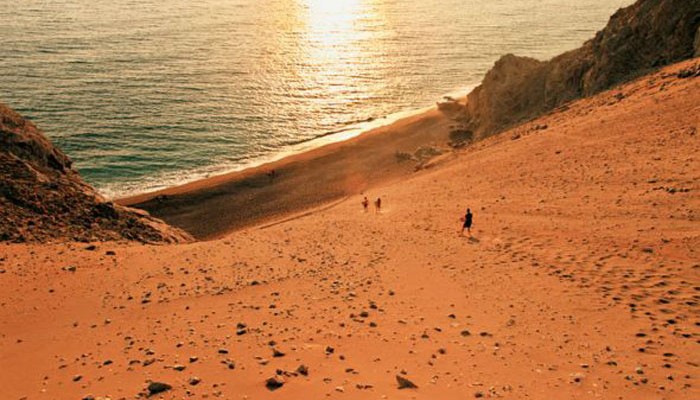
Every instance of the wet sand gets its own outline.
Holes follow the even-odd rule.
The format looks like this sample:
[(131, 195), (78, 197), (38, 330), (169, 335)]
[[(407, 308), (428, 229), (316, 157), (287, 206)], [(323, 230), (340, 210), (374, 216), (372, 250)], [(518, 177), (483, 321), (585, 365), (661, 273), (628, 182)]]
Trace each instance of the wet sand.
[[(118, 203), (143, 209), (173, 225), (184, 229), (199, 239), (213, 239), (240, 228), (273, 221), (288, 215), (319, 207), (326, 203), (362, 193), (380, 183), (385, 184), (411, 175), (416, 169), (417, 161), (403, 161), (396, 157), (397, 152), (414, 153), (423, 146), (448, 151), (450, 126), (454, 126), (453, 114), (434, 110), (402, 119), (386, 126), (374, 129), (349, 140), (324, 146), (271, 163), (242, 171), (210, 178), (148, 194), (122, 199)], [(275, 178), (270, 178), (269, 172), (275, 170)]]

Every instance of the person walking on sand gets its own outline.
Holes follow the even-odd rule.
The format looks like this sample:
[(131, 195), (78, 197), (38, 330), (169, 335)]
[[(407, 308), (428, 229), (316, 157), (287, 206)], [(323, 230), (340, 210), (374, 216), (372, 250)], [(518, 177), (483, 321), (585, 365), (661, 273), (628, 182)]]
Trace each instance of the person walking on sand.
[(380, 197), (378, 197), (375, 202), (375, 209), (376, 213), (379, 213), (381, 210), (381, 204), (382, 202)]
[(460, 235), (463, 235), (465, 228), (468, 232), (470, 237), (471, 237), (471, 228), (473, 221), (473, 215), (468, 207), (466, 213), (463, 219), (463, 226)]
[(366, 212), (368, 211), (369, 201), (367, 197), (365, 196), (362, 202), (362, 205), (364, 209), (364, 212)]

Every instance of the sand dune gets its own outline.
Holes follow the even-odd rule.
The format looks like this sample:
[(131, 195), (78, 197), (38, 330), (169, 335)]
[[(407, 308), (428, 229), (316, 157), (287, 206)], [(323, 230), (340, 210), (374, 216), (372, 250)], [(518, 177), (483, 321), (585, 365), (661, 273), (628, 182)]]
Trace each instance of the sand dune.
[[(245, 398), (452, 399), (499, 397), (517, 399), (700, 399), (699, 374), (700, 227), (698, 223), (700, 82), (697, 77), (679, 78), (678, 72), (699, 64), (696, 59), (663, 70), (615, 90), (568, 105), (544, 117), (435, 160), (432, 168), (413, 173), (409, 179), (362, 187), (371, 196), (384, 198), (382, 213), (362, 212), (359, 193), (318, 210), (237, 231), (214, 241), (175, 245), (150, 246), (125, 243), (34, 245), (0, 244), (0, 399), (138, 398), (153, 380), (173, 386), (152, 398)], [(472, 238), (458, 236), (459, 218), (468, 206), (476, 213)], [(418, 387), (399, 389), (397, 375)]]

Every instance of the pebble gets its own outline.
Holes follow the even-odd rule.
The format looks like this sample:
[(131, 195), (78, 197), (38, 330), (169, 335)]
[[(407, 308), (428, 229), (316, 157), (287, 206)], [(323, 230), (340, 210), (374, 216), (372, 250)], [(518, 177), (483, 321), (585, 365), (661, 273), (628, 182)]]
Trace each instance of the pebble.
[(299, 374), (304, 376), (308, 376), (308, 367), (305, 365), (303, 364), (298, 367), (297, 366), (296, 372)]
[(573, 383), (581, 383), (583, 380), (585, 376), (584, 374), (580, 373), (575, 373), (570, 375), (570, 382)]
[(282, 387), (285, 383), (283, 379), (277, 376), (269, 378), (265, 381), (265, 386), (268, 390), (273, 391), (274, 391)]
[(277, 349), (273, 349), (273, 357), (275, 358), (284, 357), (286, 354), (283, 352)]
[(396, 379), (398, 384), (398, 389), (414, 389), (418, 388), (418, 386), (408, 379), (400, 375), (396, 375)]
[(152, 382), (148, 385), (147, 389), (149, 393), (149, 396), (152, 395), (164, 392), (172, 389), (172, 386), (168, 384), (160, 382)]

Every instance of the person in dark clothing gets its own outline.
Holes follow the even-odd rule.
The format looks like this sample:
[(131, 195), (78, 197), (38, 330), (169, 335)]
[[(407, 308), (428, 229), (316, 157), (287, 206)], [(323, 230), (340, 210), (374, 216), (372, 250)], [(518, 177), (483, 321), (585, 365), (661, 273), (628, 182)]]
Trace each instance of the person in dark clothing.
[(464, 230), (467, 229), (468, 232), (471, 237), (471, 228), (473, 221), (473, 215), (470, 210), (469, 207), (466, 212), (466, 214), (463, 218), (463, 226), (460, 235), (463, 235)]

